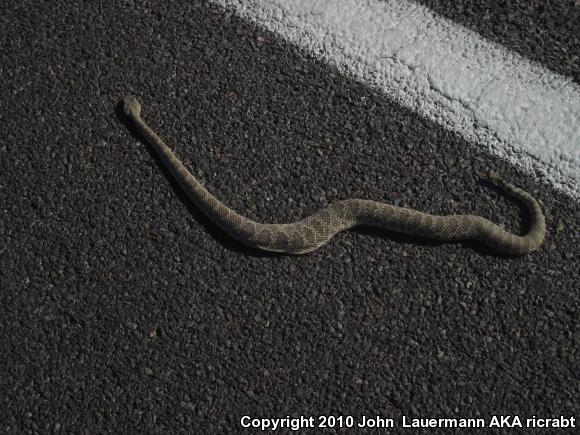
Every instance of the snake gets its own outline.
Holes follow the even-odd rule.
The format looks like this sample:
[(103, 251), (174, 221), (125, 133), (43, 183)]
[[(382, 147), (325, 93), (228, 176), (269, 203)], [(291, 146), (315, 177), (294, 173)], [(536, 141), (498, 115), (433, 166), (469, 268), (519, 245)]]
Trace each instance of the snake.
[(509, 232), (485, 218), (474, 215), (434, 215), (385, 203), (362, 199), (349, 199), (337, 201), (297, 222), (289, 223), (259, 223), (245, 217), (225, 205), (213, 195), (197, 180), (159, 136), (141, 118), (141, 105), (135, 96), (127, 96), (121, 102), (123, 112), (152, 147), (189, 198), (206, 216), (230, 236), (245, 245), (264, 251), (286, 254), (303, 254), (311, 252), (326, 244), (335, 234), (357, 226), (369, 226), (400, 233), (446, 242), (473, 240), (480, 242), (498, 253), (516, 256), (528, 254), (538, 249), (544, 239), (546, 231), (545, 219), (538, 201), (527, 192), (505, 181), (496, 173), (492, 171), (482, 176), (524, 205), (531, 217), (527, 233), (521, 236)]

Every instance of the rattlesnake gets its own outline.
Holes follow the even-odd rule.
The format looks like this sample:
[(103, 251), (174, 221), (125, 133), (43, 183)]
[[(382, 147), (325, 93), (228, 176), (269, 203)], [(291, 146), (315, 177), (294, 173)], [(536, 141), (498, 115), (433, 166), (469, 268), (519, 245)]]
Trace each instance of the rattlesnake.
[(338, 232), (360, 225), (374, 226), (393, 231), (444, 241), (452, 241), (472, 239), (480, 241), (497, 252), (513, 255), (524, 255), (537, 249), (545, 237), (545, 221), (538, 202), (528, 193), (504, 181), (496, 173), (490, 173), (488, 179), (526, 206), (531, 216), (531, 226), (526, 236), (518, 236), (506, 231), (483, 217), (471, 215), (460, 215), (438, 216), (368, 200), (349, 199), (336, 202), (298, 222), (286, 224), (264, 224), (255, 222), (242, 216), (222, 203), (204, 188), (153, 130), (149, 128), (140, 116), (141, 106), (135, 97), (130, 96), (123, 99), (123, 110), (158, 154), (183, 189), (199, 209), (228, 234), (242, 243), (262, 250), (290, 254), (302, 254), (310, 252), (324, 245)]

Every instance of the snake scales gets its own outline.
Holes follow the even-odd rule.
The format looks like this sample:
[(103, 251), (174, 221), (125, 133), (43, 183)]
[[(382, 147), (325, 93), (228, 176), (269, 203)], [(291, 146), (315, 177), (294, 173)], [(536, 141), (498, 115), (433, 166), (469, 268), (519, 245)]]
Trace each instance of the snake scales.
[(367, 225), (443, 241), (465, 240), (470, 239), (480, 241), (497, 252), (513, 255), (524, 255), (537, 249), (545, 237), (545, 221), (538, 202), (526, 192), (502, 180), (494, 172), (488, 177), (491, 181), (525, 205), (531, 216), (531, 227), (524, 237), (507, 232), (483, 217), (470, 215), (437, 216), (368, 200), (350, 199), (339, 201), (298, 222), (286, 224), (261, 224), (245, 218), (223, 204), (203, 187), (152, 129), (140, 118), (141, 106), (135, 97), (129, 96), (123, 100), (123, 110), (154, 149), (192, 201), (214, 222), (231, 236), (244, 244), (263, 250), (291, 254), (302, 254), (310, 252), (324, 245), (337, 233), (358, 225)]

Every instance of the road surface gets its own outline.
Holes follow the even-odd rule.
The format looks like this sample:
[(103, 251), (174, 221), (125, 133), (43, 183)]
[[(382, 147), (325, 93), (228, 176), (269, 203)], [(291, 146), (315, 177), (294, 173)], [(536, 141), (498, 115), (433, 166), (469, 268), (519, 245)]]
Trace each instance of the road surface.
[[(111, 8), (71, 1), (43, 2), (23, 1), (0, 6), (1, 61), (0, 66), (0, 350), (0, 431), (8, 433), (95, 433), (145, 432), (234, 433), (243, 431), (241, 417), (272, 418), (328, 415), (395, 419), (394, 432), (402, 431), (401, 418), (491, 418), (495, 415), (553, 418), (578, 416), (579, 201), (540, 175), (529, 172), (404, 105), (255, 22), (213, 2), (122, 2)], [(367, 229), (345, 232), (314, 253), (298, 257), (260, 254), (232, 241), (193, 207), (150, 149), (127, 125), (116, 104), (127, 94), (139, 95), (145, 118), (215, 195), (255, 221), (285, 222), (298, 219), (335, 200), (358, 196), (439, 214), (462, 213), (479, 214), (514, 231), (525, 231), (526, 217), (518, 205), (481, 181), (478, 174), (491, 168), (536, 196), (545, 210), (549, 234), (539, 252), (521, 258), (500, 257), (474, 242), (445, 244)], [(578, 21), (562, 23), (579, 9), (573, 2), (554, 1), (551, 8), (511, 1), (509, 11), (492, 5), (483, 10), (466, 1), (442, 3), (435, 12), (536, 63), (573, 86), (578, 86)]]

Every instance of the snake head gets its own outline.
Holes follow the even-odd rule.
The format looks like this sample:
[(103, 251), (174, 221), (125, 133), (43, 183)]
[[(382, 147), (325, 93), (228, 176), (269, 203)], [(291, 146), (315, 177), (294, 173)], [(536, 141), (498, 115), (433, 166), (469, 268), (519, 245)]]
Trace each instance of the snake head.
[(136, 97), (132, 96), (128, 96), (123, 99), (123, 111), (126, 116), (139, 116), (141, 111), (141, 106)]

